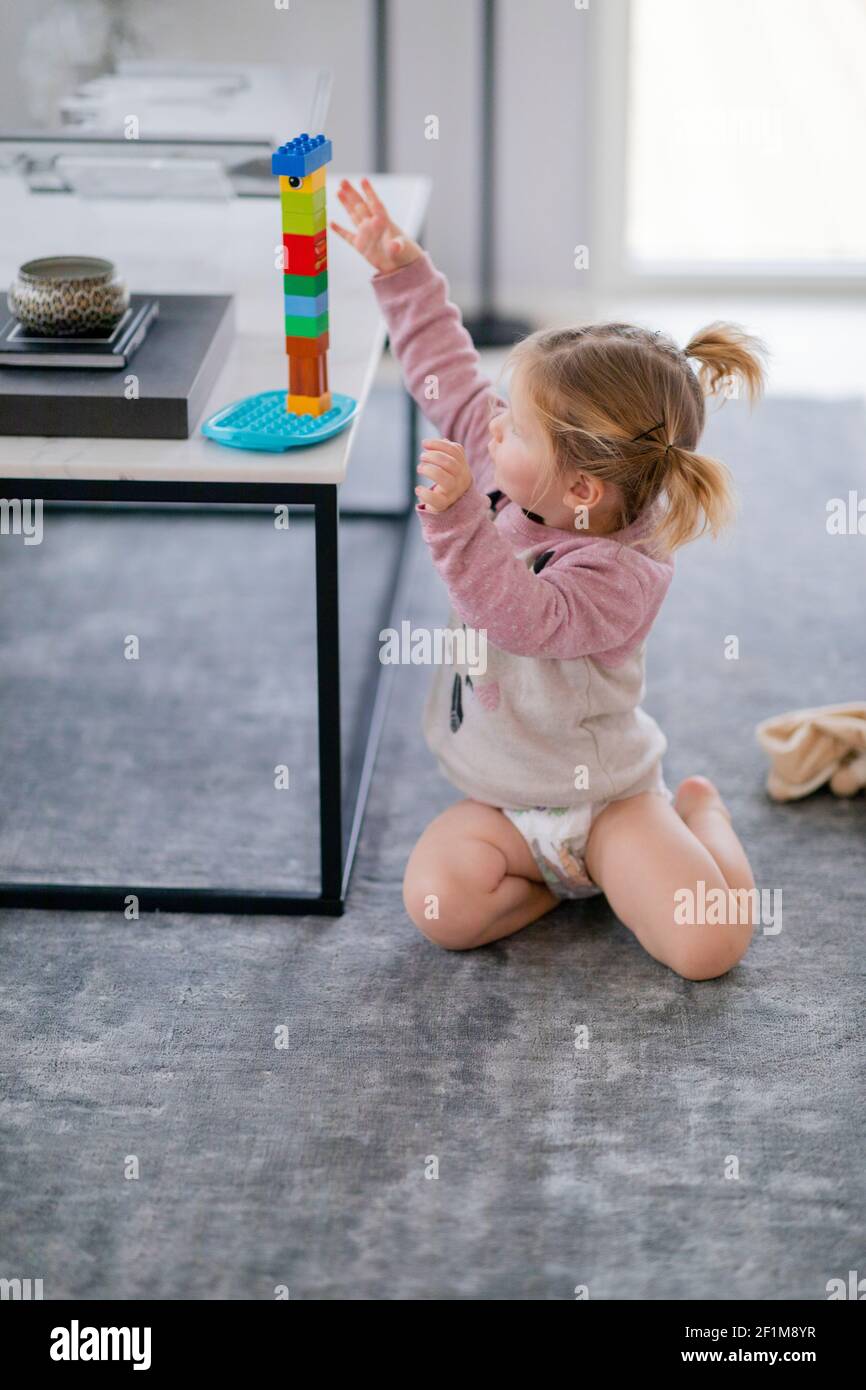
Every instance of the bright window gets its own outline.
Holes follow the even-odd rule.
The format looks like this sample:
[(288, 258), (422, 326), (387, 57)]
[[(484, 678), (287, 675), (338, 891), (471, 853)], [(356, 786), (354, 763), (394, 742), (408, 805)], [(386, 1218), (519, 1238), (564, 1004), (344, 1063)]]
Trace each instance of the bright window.
[(734, 269), (745, 264), (794, 263), (817, 272), (832, 262), (839, 271), (866, 258), (866, 0), (723, 0), (631, 0), (626, 171), (625, 254), (635, 270), (659, 262), (672, 269), (696, 262)]

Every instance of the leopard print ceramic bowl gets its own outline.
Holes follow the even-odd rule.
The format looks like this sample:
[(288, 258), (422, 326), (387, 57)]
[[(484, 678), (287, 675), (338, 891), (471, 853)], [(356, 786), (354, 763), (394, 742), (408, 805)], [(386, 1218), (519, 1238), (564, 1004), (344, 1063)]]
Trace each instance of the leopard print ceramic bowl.
[(17, 279), (8, 292), (7, 300), (10, 311), (29, 332), (49, 336), (68, 336), (107, 332), (119, 322), (129, 304), (129, 290), (117, 277), (114, 265), (106, 259), (83, 257), (49, 257), (26, 262), (19, 269)]

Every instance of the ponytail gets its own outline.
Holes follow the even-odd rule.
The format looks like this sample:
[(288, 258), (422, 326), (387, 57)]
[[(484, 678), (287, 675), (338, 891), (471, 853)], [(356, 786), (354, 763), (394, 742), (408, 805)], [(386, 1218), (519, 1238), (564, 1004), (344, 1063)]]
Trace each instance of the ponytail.
[[(724, 464), (712, 458), (670, 443), (664, 452), (662, 489), (667, 500), (662, 516), (653, 534), (660, 544), (672, 551), (707, 532), (715, 538), (732, 522), (736, 509), (736, 497), (730, 472)], [(752, 403), (758, 398), (764, 386), (766, 349), (763, 343), (736, 324), (716, 321), (695, 333), (684, 350), (685, 358), (699, 362), (697, 379), (705, 396), (726, 394), (731, 385), (741, 383)]]
[(672, 445), (665, 452), (665, 475), (663, 485), (666, 502), (662, 516), (652, 535), (667, 550), (672, 551), (709, 531), (714, 538), (732, 521), (736, 508), (735, 494), (730, 473), (725, 464), (706, 456)]
[(684, 350), (686, 358), (699, 362), (698, 378), (705, 395), (711, 396), (719, 393), (719, 388), (729, 383), (741, 382), (745, 387), (750, 400), (755, 401), (762, 391), (765, 377), (764, 361), (766, 349), (763, 343), (736, 324), (717, 321), (698, 331), (691, 339)]

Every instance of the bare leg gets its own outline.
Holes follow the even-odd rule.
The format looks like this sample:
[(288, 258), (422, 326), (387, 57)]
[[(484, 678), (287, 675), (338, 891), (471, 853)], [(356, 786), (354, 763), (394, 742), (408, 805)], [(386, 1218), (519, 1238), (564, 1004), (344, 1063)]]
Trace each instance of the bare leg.
[(610, 804), (594, 821), (587, 844), (586, 863), (593, 880), (603, 889), (614, 912), (629, 927), (652, 956), (685, 977), (696, 980), (714, 978), (727, 972), (744, 954), (752, 934), (752, 921), (678, 923), (674, 915), (679, 896), (686, 889), (699, 898), (701, 884), (706, 895), (712, 890), (753, 887), (752, 873), (714, 786), (694, 777), (681, 786), (676, 809), (655, 793), (646, 793)]
[(409, 857), (404, 879), (404, 904), (415, 925), (434, 943), (456, 950), (469, 949), (508, 936), (550, 911), (558, 901), (544, 884), (527, 843), (499, 809), (467, 799), (447, 809), (426, 828)]
[(674, 804), (676, 811), (714, 858), (729, 887), (750, 889), (754, 887), (753, 875), (744, 850), (733, 829), (730, 816), (714, 784), (704, 777), (694, 776), (684, 780), (678, 788)]

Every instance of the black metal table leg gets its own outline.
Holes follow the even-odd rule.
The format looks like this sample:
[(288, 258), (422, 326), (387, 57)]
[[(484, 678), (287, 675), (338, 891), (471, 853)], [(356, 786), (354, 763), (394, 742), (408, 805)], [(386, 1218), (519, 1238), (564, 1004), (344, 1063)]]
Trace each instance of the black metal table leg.
[(343, 855), (340, 674), (339, 649), (338, 499), (336, 485), (317, 488), (315, 512), (318, 737), (321, 891), (323, 898), (342, 900)]

